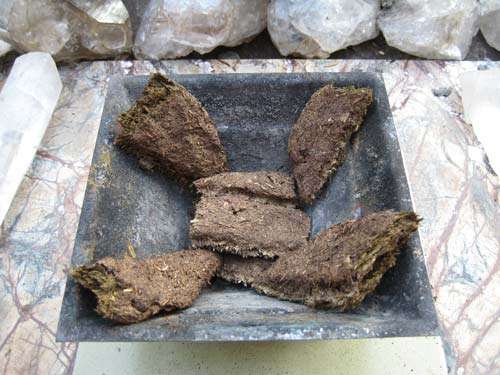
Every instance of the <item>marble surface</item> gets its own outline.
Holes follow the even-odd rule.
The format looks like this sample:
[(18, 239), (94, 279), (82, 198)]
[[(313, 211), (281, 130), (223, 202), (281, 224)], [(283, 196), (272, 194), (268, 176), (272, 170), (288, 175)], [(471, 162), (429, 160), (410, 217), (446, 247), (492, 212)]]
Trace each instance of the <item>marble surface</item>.
[(383, 73), (403, 154), (413, 200), (417, 212), (424, 217), (420, 232), (437, 311), (445, 333), (450, 371), (459, 374), (491, 374), (500, 371), (500, 309), (499, 304), (500, 278), (500, 238), (499, 179), (491, 170), (483, 151), (470, 126), (463, 121), (459, 82), (460, 74), (469, 70), (500, 68), (500, 63), (486, 62), (434, 62), (430, 61), (334, 60), (181, 60), (156, 63), (123, 61), (106, 61), (81, 64), (59, 68), (64, 87), (58, 106), (36, 157), (19, 190), (1, 229), (0, 252), (0, 371), (10, 374), (71, 373), (74, 367), (77, 344), (56, 343), (54, 337), (65, 280), (65, 271), (69, 263), (93, 149), (109, 77), (113, 74), (147, 74), (153, 71), (184, 73), (235, 73), (333, 71), (372, 71)]

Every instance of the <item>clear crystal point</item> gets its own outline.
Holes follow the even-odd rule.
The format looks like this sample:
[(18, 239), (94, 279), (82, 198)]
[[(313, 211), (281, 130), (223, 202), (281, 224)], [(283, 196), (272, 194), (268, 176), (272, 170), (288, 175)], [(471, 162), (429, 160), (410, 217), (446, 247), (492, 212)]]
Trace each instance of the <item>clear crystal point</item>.
[(41, 52), (33, 52), (21, 56), (17, 58), (8, 77), (0, 93), (0, 223), (2, 222), (15, 195), (16, 191), (31, 163), (48, 125), (62, 89), (62, 84), (55, 63), (49, 54)]

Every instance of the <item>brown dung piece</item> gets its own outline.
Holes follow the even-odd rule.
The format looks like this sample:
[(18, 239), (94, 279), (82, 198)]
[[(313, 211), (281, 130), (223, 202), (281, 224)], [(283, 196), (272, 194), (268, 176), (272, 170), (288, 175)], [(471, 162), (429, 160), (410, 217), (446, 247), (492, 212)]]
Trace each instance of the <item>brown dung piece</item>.
[(167, 174), (175, 176), (180, 182), (186, 184), (196, 179), (228, 171), (227, 159), (214, 124), (206, 111), (195, 97), (188, 92), (184, 87), (165, 77), (160, 74), (153, 74), (145, 88), (141, 97), (129, 110), (118, 117), (116, 144), (139, 159), (140, 165), (146, 169), (156, 169)]
[(226, 280), (248, 284), (262, 293), (282, 299), (300, 302), (312, 307), (336, 309), (342, 311), (357, 307), (376, 287), (387, 270), (394, 266), (401, 247), (405, 245), (412, 233), (417, 230), (419, 219), (413, 212), (402, 212), (384, 211), (368, 215), (360, 219), (335, 225), (320, 233), (308, 246), (285, 257), (280, 257), (272, 265), (258, 263), (248, 266), (241, 260), (231, 259), (223, 265), (219, 273)]
[(194, 184), (198, 192), (204, 195), (217, 195), (235, 193), (240, 193), (263, 198), (273, 199), (277, 201), (293, 202), (296, 198), (293, 179), (288, 175), (278, 172), (259, 171), (255, 172), (235, 172), (223, 173), (195, 181)]
[(191, 240), (194, 247), (201, 247), (223, 252), (236, 254), (246, 257), (260, 256), (270, 258), (283, 255), (300, 248), (306, 244), (310, 228), (310, 219), (305, 213), (293, 207), (264, 201), (242, 194), (226, 194), (218, 196), (203, 196), (197, 204), (195, 218), (191, 221), (190, 232)]
[(305, 203), (311, 204), (330, 176), (333, 175), (346, 158), (348, 143), (352, 135), (359, 129), (363, 122), (368, 109), (372, 102), (372, 90), (369, 88), (337, 87), (326, 85), (313, 94), (294, 125), (290, 136), (288, 149), (293, 165), (293, 174), (297, 183), (299, 199)]
[(252, 284), (261, 282), (264, 274), (267, 269), (273, 265), (274, 261), (270, 259), (258, 258), (243, 258), (239, 256), (226, 254), (222, 256), (222, 265), (217, 274), (218, 277), (235, 284), (242, 284), (246, 286), (251, 286)]
[(144, 320), (162, 311), (168, 311), (189, 307), (198, 296), (202, 288), (207, 286), (221, 264), (221, 260), (217, 254), (204, 250), (187, 250), (168, 253), (140, 260), (127, 256), (122, 259), (107, 257), (92, 264), (78, 267), (71, 271), (71, 275), (80, 284), (94, 293), (97, 299), (97, 305), (96, 310), (101, 316), (119, 323), (132, 323)]
[(260, 256), (270, 258), (283, 255), (302, 247), (307, 243), (310, 227), (310, 219), (305, 213), (295, 208), (292, 181), (288, 176), (274, 172), (233, 172), (207, 179), (195, 181), (194, 184), (202, 195), (196, 206), (195, 218), (191, 221), (190, 232), (191, 241), (194, 247), (202, 247), (226, 253), (238, 254), (244, 257), (253, 257)]

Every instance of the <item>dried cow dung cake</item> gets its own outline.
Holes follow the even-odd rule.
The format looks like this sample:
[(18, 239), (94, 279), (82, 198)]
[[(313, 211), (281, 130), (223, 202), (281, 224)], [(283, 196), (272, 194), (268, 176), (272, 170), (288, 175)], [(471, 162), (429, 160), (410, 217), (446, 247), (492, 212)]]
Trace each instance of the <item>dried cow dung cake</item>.
[(234, 172), (215, 176), (193, 182), (202, 196), (196, 206), (196, 212), (190, 227), (190, 235), (193, 246), (207, 248), (221, 252), (237, 254), (246, 257), (262, 256), (270, 258), (283, 255), (302, 247), (307, 243), (310, 227), (310, 219), (305, 213), (295, 207), (295, 195), (293, 191), (293, 182), (290, 177), (278, 172)]
[(127, 256), (122, 259), (107, 257), (92, 264), (78, 267), (72, 270), (71, 274), (79, 284), (93, 292), (97, 298), (97, 304), (96, 311), (105, 318), (121, 323), (131, 323), (144, 320), (162, 311), (168, 311), (189, 307), (198, 296), (202, 288), (208, 285), (220, 266), (221, 262), (217, 254), (204, 250), (187, 250), (169, 253), (140, 260)]
[(116, 144), (137, 157), (141, 165), (146, 169), (155, 169), (174, 176), (182, 183), (188, 183), (196, 179), (223, 172), (228, 170), (227, 160), (216, 129), (213, 122), (206, 111), (195, 97), (188, 92), (184, 87), (159, 74), (153, 74), (145, 88), (141, 97), (129, 110), (119, 116), (117, 127)]
[(360, 219), (332, 226), (321, 233), (304, 248), (286, 257), (280, 257), (273, 263), (255, 262), (248, 266), (245, 260), (225, 257), (219, 275), (226, 280), (251, 286), (262, 293), (282, 299), (303, 303), (312, 307), (333, 308), (341, 311), (357, 307), (368, 294), (374, 290), (387, 270), (394, 266), (401, 247), (405, 245), (412, 233), (417, 230), (419, 219), (413, 212), (402, 212), (385, 211), (368, 215)]
[(293, 203), (296, 198), (293, 179), (287, 175), (279, 172), (258, 171), (254, 172), (235, 172), (223, 173), (207, 178), (199, 179), (193, 183), (199, 193), (206, 195), (217, 195), (229, 193), (241, 193), (263, 198), (272, 199), (278, 202), (289, 203)]
[(293, 165), (293, 174), (297, 183), (299, 199), (308, 204), (312, 203), (317, 195), (324, 185), (331, 174), (335, 173), (337, 169), (345, 160), (349, 139), (359, 129), (363, 122), (369, 106), (372, 102), (372, 90), (369, 88), (337, 87), (326, 85), (312, 95), (293, 127), (289, 140), (289, 152)]
[(191, 222), (190, 233), (193, 246), (207, 248), (218, 251), (237, 254), (245, 257), (252, 256), (274, 257), (286, 254), (305, 245), (309, 233), (310, 221), (306, 214), (295, 208), (261, 200), (242, 194), (226, 194), (218, 196), (203, 196), (197, 204), (195, 217)]
[(251, 286), (255, 283), (257, 286), (259, 282), (262, 282), (265, 271), (269, 269), (275, 262), (274, 260), (254, 257), (252, 258), (245, 258), (235, 255), (224, 254), (222, 257), (222, 265), (219, 270), (217, 275), (218, 277), (235, 284), (241, 284), (245, 286)]

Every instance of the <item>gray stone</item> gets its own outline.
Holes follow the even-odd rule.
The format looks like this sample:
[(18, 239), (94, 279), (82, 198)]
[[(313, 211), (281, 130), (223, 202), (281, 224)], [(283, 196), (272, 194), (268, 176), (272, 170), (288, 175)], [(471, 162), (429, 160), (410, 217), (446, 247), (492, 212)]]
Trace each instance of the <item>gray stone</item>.
[(315, 57), (326, 58), (335, 51), (375, 38), (379, 32), (376, 24), (376, 20), (380, 9), (380, 0), (316, 0), (307, 2), (299, 0), (271, 0), (268, 11), (268, 30), (274, 44), (283, 56), (296, 55), (310, 58)]
[(189, 0), (180, 2), (175, 0), (151, 0), (143, 14), (141, 23), (136, 36), (134, 47), (134, 52), (138, 57), (154, 59), (182, 57), (194, 51), (202, 54), (209, 52), (218, 46), (234, 46), (250, 40), (266, 27), (267, 0)]
[(432, 59), (453, 59), (460, 60), (466, 58), (472, 39), (477, 33), (479, 25), (479, 8), (476, 0), (394, 0), (392, 5), (381, 12), (378, 20), (378, 24), (388, 44), (405, 52), (420, 57)]
[(447, 97), (451, 95), (452, 89), (449, 87), (440, 87), (432, 90), (434, 96), (439, 97)]
[(489, 45), (500, 51), (500, 0), (480, 0), (480, 7), (481, 11), (480, 26), (481, 31)]
[(8, 0), (0, 6), (3, 14), (0, 18), (0, 38), (9, 43), (17, 50), (21, 52), (34, 51), (41, 51), (49, 53), (57, 60), (89, 59), (111, 57), (130, 51), (132, 43), (132, 33), (127, 9), (120, 0)]

